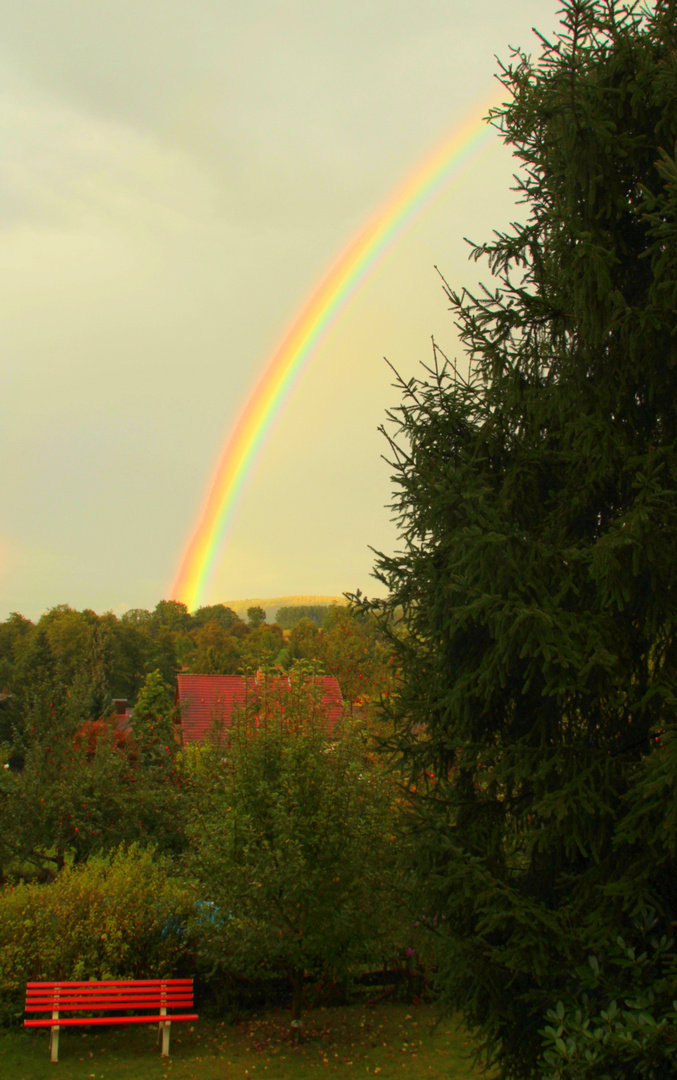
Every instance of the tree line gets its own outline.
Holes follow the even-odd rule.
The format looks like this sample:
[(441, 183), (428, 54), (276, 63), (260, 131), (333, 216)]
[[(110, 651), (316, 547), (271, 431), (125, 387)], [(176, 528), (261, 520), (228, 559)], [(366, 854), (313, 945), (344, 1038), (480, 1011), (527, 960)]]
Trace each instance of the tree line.
[[(182, 850), (185, 812), (180, 767), (180, 716), (174, 704), (175, 677), (179, 669), (208, 674), (288, 673), (299, 663), (312, 662), (315, 671), (337, 676), (348, 714), (388, 695), (394, 676), (391, 648), (376, 620), (338, 605), (329, 609), (321, 628), (303, 617), (286, 636), (278, 625), (262, 622), (263, 612), (252, 608), (247, 624), (225, 605), (210, 605), (190, 614), (184, 604), (164, 600), (151, 612), (135, 609), (119, 617), (60, 606), (45, 613), (35, 624), (15, 613), (0, 625), (0, 665), (3, 693), (0, 702), (0, 762), (8, 767), (0, 805), (0, 865), (11, 872), (12, 867), (30, 867), (44, 876), (51, 867), (62, 867), (69, 858), (81, 863), (94, 853), (112, 850), (121, 842), (146, 841), (169, 853)], [(116, 710), (116, 698), (134, 707), (131, 720)]]
[[(153, 611), (133, 608), (119, 617), (110, 612), (100, 615), (91, 610), (78, 611), (65, 604), (49, 609), (36, 623), (15, 612), (0, 624), (0, 692), (20, 700), (22, 692), (49, 667), (64, 685), (72, 688), (84, 679), (99, 685), (100, 697), (82, 704), (82, 720), (96, 718), (109, 706), (109, 698), (126, 699), (132, 706), (148, 673), (158, 670), (166, 686), (172, 688), (179, 670), (200, 674), (237, 674), (271, 663), (286, 671), (295, 659), (318, 659), (340, 682), (342, 693), (352, 701), (360, 694), (373, 698), (388, 688), (393, 655), (375, 619), (336, 604), (324, 609), (318, 626), (320, 609), (308, 609), (314, 617), (309, 619), (305, 609), (284, 609), (285, 621), (293, 624), (288, 634), (279, 623), (266, 623), (264, 609), (250, 608), (247, 623), (224, 604), (205, 605), (191, 614), (183, 603), (162, 600)], [(0, 742), (10, 739), (12, 708), (7, 699), (0, 715)]]

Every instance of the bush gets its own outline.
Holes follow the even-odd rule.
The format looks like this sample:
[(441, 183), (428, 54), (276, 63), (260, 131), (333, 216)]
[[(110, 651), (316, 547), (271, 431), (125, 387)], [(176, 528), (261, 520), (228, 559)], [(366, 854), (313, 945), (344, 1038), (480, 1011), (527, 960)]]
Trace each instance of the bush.
[(92, 856), (84, 867), (67, 867), (48, 885), (20, 884), (0, 892), (0, 1020), (5, 1023), (18, 1021), (23, 1012), (25, 982), (60, 978), (74, 980), (157, 977), (174, 973), (185, 954), (184, 937), (175, 931), (181, 926), (194, 899), (189, 889), (168, 875), (166, 861), (156, 858), (152, 849), (143, 850), (134, 845), (107, 856)]
[(548, 1024), (541, 1032), (544, 1041), (541, 1080), (670, 1080), (677, 1072), (677, 1046), (675, 1042), (675, 1022), (677, 1018), (677, 960), (674, 949), (674, 939), (665, 935), (659, 938), (651, 933), (658, 923), (651, 913), (643, 926), (636, 924), (637, 947), (620, 937), (598, 955), (590, 955), (586, 964), (576, 969), (555, 1008), (547, 1013)]

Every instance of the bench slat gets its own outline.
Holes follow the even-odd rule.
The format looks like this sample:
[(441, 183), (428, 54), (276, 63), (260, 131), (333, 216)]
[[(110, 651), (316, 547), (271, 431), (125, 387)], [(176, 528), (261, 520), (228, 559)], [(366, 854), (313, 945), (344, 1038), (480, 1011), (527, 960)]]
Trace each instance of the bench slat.
[(174, 1002), (181, 1002), (187, 999), (192, 999), (193, 995), (188, 991), (179, 994), (137, 993), (128, 993), (116, 995), (103, 993), (83, 995), (77, 994), (60, 994), (46, 995), (26, 999), (26, 1007), (30, 1008), (34, 1005), (48, 1004), (60, 1001), (64, 1003), (77, 1002), (90, 1002), (101, 1001), (122, 1002), (130, 1000), (149, 1001), (156, 1001), (161, 1004), (170, 1004)]
[(60, 994), (78, 994), (81, 998), (99, 994), (153, 994), (157, 996), (161, 994), (167, 994), (174, 997), (191, 993), (191, 986), (99, 986), (93, 985), (86, 988), (82, 986), (57, 986), (45, 987), (39, 990), (27, 990), (26, 998), (52, 998)]
[(145, 994), (141, 993), (137, 994), (131, 993), (115, 996), (110, 994), (94, 995), (55, 995), (32, 999), (26, 1003), (29, 1009), (34, 1005), (41, 1005), (60, 1001), (65, 1003), (78, 1002), (92, 1002), (99, 1001), (124, 1002), (129, 1000), (154, 1001), (161, 1003), (167, 1003), (191, 999), (193, 995), (189, 993), (172, 995)]
[(143, 1000), (173, 1001), (188, 998), (193, 996), (189, 990), (183, 992), (162, 994), (155, 992), (129, 992), (117, 994), (103, 992), (99, 994), (92, 993), (85, 995), (78, 993), (55, 993), (48, 995), (43, 995), (27, 998), (27, 1004), (42, 1004), (57, 1000), (66, 1001), (89, 1001), (100, 1000), (123, 1001), (131, 998)]
[(171, 1007), (192, 1004), (192, 995), (173, 998), (125, 995), (127, 996), (114, 999), (106, 996), (99, 998), (90, 997), (86, 998), (56, 998), (27, 1003), (26, 1011), (41, 1011), (45, 1008), (59, 1008), (76, 1007), (81, 1009), (89, 1007), (94, 1008), (117, 1007), (121, 1008), (134, 1007), (133, 1002), (137, 1005), (147, 1004), (151, 1007), (155, 1005)]
[(135, 1023), (151, 1023), (198, 1020), (197, 1014), (182, 1014), (173, 1016), (169, 1015), (136, 1016), (130, 1017), (61, 1018), (55, 1019), (33, 1020), (24, 1020), (24, 1027), (37, 1027), (99, 1025)]
[(125, 998), (112, 1001), (108, 998), (95, 999), (89, 998), (85, 1000), (55, 1001), (44, 1002), (37, 1004), (26, 1005), (26, 1012), (52, 1012), (55, 1008), (60, 1012), (82, 1012), (87, 1009), (152, 1009), (156, 1008), (177, 1009), (181, 1006), (190, 1009), (193, 1002), (192, 997), (173, 1000), (169, 998)]
[(58, 980), (35, 982), (27, 982), (27, 989), (40, 988), (51, 988), (58, 987), (62, 988), (89, 987), (112, 987), (119, 986), (126, 987), (169, 986), (192, 985), (193, 981), (190, 977), (183, 979), (124, 980), (92, 980), (80, 981)]

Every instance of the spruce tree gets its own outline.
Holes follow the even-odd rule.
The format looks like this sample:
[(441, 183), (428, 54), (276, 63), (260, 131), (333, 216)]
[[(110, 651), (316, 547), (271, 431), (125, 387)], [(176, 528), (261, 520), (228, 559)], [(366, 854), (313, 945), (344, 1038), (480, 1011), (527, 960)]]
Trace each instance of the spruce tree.
[[(546, 1012), (572, 990), (572, 972), (594, 954), (602, 965), (619, 937), (641, 947), (642, 925), (667, 938), (661, 954), (675, 967), (668, 925), (677, 918), (677, 789), (666, 763), (674, 759), (677, 639), (677, 3), (661, 0), (647, 8), (615, 0), (565, 0), (558, 34), (540, 38), (536, 60), (517, 49), (499, 74), (509, 100), (490, 116), (521, 164), (516, 180), (526, 219), (474, 249), (474, 258), (486, 257), (497, 283), (479, 295), (447, 291), (470, 365), (466, 379), (438, 351), (424, 377), (402, 384), (402, 405), (389, 415), (401, 552), (377, 557), (376, 576), (387, 588), (383, 622), (403, 611), (406, 632), (394, 636), (403, 682), (391, 708), (395, 734), (390, 743), (411, 776), (415, 903), (437, 929), (435, 952), (441, 998), (480, 1028), (503, 1076), (524, 1078), (539, 1071)], [(628, 1076), (605, 1063), (598, 1075)]]
[(137, 752), (146, 766), (160, 762), (166, 762), (168, 752), (172, 760), (175, 749), (174, 717), (175, 711), (171, 696), (159, 670), (155, 670), (147, 675), (134, 707), (132, 725), (134, 742)]

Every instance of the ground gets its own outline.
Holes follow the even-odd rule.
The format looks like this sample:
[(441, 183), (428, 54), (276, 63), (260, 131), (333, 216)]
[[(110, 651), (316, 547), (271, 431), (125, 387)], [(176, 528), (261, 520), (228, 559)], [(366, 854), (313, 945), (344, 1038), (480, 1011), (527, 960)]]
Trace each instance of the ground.
[(170, 1060), (160, 1058), (157, 1042), (157, 1026), (131, 1025), (120, 1027), (61, 1030), (58, 1064), (50, 1063), (48, 1031), (17, 1029), (0, 1031), (0, 1073), (5, 1080), (143, 1080), (300, 1080), (323, 1075), (343, 1078), (377, 1076), (381, 1080), (423, 1080), (477, 1080), (483, 1072), (469, 1061), (474, 1042), (458, 1021), (439, 1020), (437, 1010), (431, 1005), (412, 1006), (385, 1004), (373, 1006), (359, 1005), (313, 1010), (304, 1019), (305, 1040), (298, 1049), (291, 1046), (288, 1011), (249, 1017), (237, 1025), (201, 1020), (193, 1024), (177, 1024), (172, 1032)]

